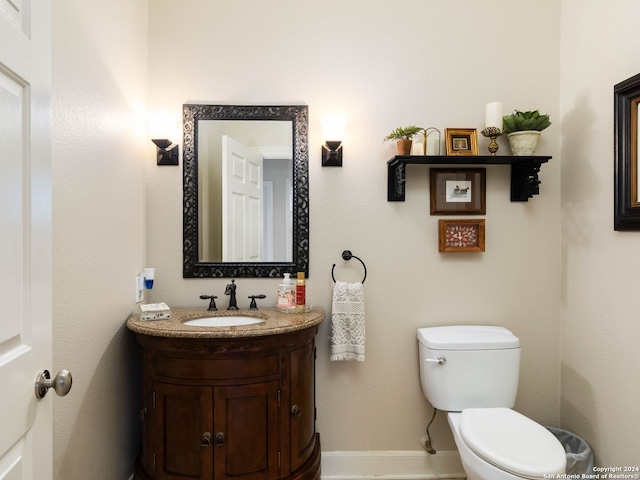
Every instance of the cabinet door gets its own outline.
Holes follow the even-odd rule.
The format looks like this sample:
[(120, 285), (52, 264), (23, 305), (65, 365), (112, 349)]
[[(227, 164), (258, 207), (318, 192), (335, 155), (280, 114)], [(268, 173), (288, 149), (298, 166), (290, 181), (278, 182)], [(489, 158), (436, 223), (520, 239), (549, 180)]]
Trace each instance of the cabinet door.
[(301, 467), (313, 452), (315, 444), (315, 347), (313, 342), (291, 351), (291, 410), (290, 414), (291, 436), (291, 472)]
[(279, 478), (278, 399), (278, 386), (277, 381), (256, 384), (214, 387), (214, 466), (216, 479), (268, 480)]
[(155, 406), (153, 415), (152, 440), (156, 443), (153, 449), (155, 458), (148, 461), (154, 466), (156, 480), (170, 479), (175, 480), (197, 479), (208, 480), (213, 479), (213, 454), (212, 389), (208, 387), (178, 385), (154, 382)]

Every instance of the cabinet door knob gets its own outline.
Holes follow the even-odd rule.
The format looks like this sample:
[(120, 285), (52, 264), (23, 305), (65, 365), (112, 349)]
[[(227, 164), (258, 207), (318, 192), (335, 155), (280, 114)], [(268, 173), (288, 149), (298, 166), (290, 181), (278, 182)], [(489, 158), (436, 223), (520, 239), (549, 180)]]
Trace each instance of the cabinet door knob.
[(223, 432), (218, 432), (216, 435), (215, 439), (215, 443), (216, 447), (224, 447), (225, 445), (225, 436)]
[(302, 412), (299, 406), (298, 405), (294, 405), (291, 410), (291, 413), (292, 417), (296, 418), (300, 418), (302, 416)]
[(202, 437), (201, 443), (201, 447), (210, 447), (211, 445), (211, 443), (212, 437), (210, 432), (205, 432)]

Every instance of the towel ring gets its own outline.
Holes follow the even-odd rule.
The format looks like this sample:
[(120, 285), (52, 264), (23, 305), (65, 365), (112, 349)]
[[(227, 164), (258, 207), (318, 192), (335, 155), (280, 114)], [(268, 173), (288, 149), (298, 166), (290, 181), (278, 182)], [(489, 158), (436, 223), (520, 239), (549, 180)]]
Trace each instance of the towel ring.
[[(346, 250), (342, 252), (342, 258), (347, 261), (353, 258), (357, 259), (362, 265), (364, 269), (364, 275), (363, 279), (361, 283), (364, 284), (365, 280), (366, 280), (367, 272), (366, 266), (362, 260), (358, 257), (352, 254), (350, 250)], [(331, 273), (334, 284), (336, 281), (334, 275), (334, 270), (336, 265), (334, 262)]]

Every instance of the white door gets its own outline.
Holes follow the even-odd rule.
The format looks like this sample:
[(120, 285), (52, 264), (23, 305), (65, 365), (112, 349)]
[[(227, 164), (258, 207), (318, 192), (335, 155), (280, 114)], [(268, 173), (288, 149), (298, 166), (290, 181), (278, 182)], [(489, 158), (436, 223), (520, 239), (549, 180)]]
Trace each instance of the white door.
[(46, 0), (0, 0), (0, 304), (3, 310), (0, 319), (0, 480), (46, 480), (52, 478), (52, 411), (51, 394), (38, 401), (35, 396), (34, 383), (39, 370), (51, 367), (51, 206), (50, 99), (51, 19), (50, 2)]
[(222, 218), (223, 232), (223, 262), (258, 262), (263, 260), (263, 228), (262, 207), (263, 157), (228, 136), (224, 135), (222, 141), (222, 150), (223, 166), (222, 173), (223, 193), (222, 198), (223, 214)]

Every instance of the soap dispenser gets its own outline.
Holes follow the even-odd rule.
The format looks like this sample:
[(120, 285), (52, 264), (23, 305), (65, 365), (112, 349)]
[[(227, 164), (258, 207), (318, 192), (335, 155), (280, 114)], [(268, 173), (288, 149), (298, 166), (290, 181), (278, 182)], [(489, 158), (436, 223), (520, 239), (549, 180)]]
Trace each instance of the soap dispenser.
[(296, 306), (296, 285), (292, 278), (290, 273), (284, 273), (284, 277), (278, 288), (277, 303), (277, 309), (286, 312), (293, 311)]

